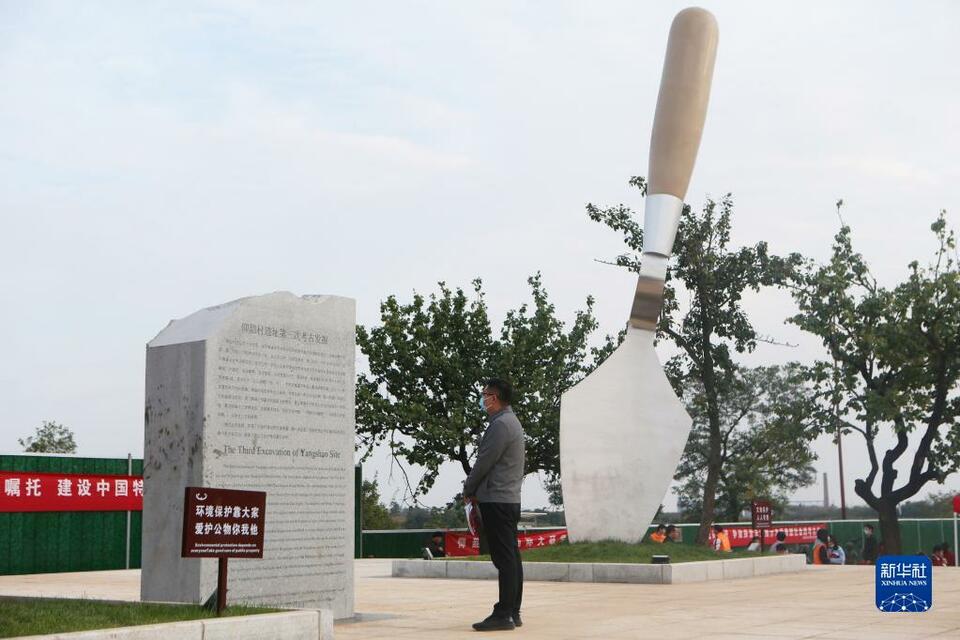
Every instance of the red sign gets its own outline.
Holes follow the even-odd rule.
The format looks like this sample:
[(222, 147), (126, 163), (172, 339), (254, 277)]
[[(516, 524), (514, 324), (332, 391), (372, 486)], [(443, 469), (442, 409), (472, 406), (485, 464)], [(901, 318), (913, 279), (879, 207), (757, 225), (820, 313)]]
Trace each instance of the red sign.
[(142, 511), (143, 479), (137, 476), (94, 474), (43, 473), (15, 471), (0, 471), (0, 482), (2, 489), (0, 496), (0, 512), (98, 511)]
[(960, 514), (960, 495), (956, 495), (953, 499), (953, 512), (956, 513)]
[(752, 525), (754, 529), (770, 529), (772, 525), (772, 509), (769, 501), (754, 500), (751, 504)]
[(186, 487), (185, 492), (182, 541), (182, 557), (219, 557), (263, 558), (263, 549), (266, 493), (262, 492), (196, 487)]
[[(765, 541), (771, 545), (777, 533), (782, 531), (786, 534), (785, 544), (812, 544), (816, 538), (816, 531), (821, 528), (826, 528), (826, 523), (805, 523), (794, 525), (777, 525), (764, 530)], [(751, 540), (755, 536), (760, 537), (760, 529), (756, 529), (749, 526), (733, 526), (723, 525), (725, 531), (728, 535), (732, 547), (744, 547), (749, 545)], [(712, 528), (709, 535), (709, 544), (713, 546), (714, 536)]]
[[(448, 556), (464, 556), (479, 555), (479, 538), (467, 532), (453, 532), (449, 531), (445, 533), (444, 550)], [(530, 534), (520, 533), (517, 538), (519, 547), (521, 551), (534, 548), (554, 545), (566, 540), (568, 534), (566, 529), (562, 529)]]

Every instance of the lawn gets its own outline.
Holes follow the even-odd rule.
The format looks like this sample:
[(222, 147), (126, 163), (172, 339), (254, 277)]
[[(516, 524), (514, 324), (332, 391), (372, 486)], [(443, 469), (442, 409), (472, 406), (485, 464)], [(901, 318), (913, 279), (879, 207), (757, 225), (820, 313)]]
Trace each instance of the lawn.
[[(87, 600), (25, 599), (0, 599), (0, 639), (25, 635), (46, 634), (181, 621), (215, 617), (216, 613), (196, 605), (176, 605), (129, 603), (119, 604)], [(234, 616), (277, 612), (277, 609), (242, 606), (228, 606), (223, 616)]]
[[(762, 555), (757, 552), (737, 551), (725, 553), (716, 552), (704, 546), (686, 544), (628, 543), (613, 541), (593, 542), (565, 543), (522, 551), (521, 555), (523, 562), (572, 562), (595, 563), (637, 563), (650, 564), (652, 555), (669, 555), (671, 563), (755, 557)], [(452, 560), (489, 560), (489, 556), (448, 557)]]

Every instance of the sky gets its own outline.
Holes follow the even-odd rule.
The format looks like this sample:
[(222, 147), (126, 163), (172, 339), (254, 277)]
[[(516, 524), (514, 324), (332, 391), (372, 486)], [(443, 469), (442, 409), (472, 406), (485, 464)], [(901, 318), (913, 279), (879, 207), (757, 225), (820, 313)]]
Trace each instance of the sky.
[[(539, 271), (560, 316), (570, 321), (592, 294), (602, 333), (618, 331), (628, 317), (635, 276), (597, 262), (623, 251), (620, 239), (585, 217), (585, 203), (643, 205), (626, 180), (644, 172), (667, 31), (680, 2), (153, 2), (0, 2), (0, 333), (8, 338), (0, 362), (0, 452), (10, 452), (45, 419), (73, 428), (81, 456), (143, 455), (144, 345), (172, 319), (235, 298), (280, 290), (355, 297), (359, 324), (376, 324), (381, 299), (435, 291), (437, 281), (464, 287), (480, 276), (494, 320), (528, 299), (527, 277)], [(951, 227), (960, 229), (959, 39), (960, 5), (950, 2), (725, 2), (702, 2), (719, 20), (720, 41), (706, 129), (686, 202), (699, 208), (706, 198), (734, 194), (733, 246), (768, 242), (772, 251), (824, 259), (839, 225), (834, 204), (840, 197), (856, 243), (884, 285), (903, 279), (909, 261), (928, 259), (936, 247), (928, 226), (944, 208)], [(793, 308), (788, 295), (764, 290), (744, 302), (758, 332), (795, 347), (763, 345), (742, 360), (748, 366), (822, 357), (818, 341), (783, 322)], [(386, 500), (403, 498), (402, 476), (381, 451), (365, 466), (365, 476), (377, 475)], [(848, 504), (858, 504), (852, 480), (868, 464), (862, 442), (850, 435), (844, 444)], [(835, 447), (825, 438), (816, 442), (818, 474), (827, 471), (832, 502), (839, 496)], [(450, 464), (424, 503), (442, 505), (458, 490), (463, 471)], [(547, 504), (536, 475), (524, 484), (524, 508)], [(820, 480), (793, 498), (819, 501), (824, 493)]]

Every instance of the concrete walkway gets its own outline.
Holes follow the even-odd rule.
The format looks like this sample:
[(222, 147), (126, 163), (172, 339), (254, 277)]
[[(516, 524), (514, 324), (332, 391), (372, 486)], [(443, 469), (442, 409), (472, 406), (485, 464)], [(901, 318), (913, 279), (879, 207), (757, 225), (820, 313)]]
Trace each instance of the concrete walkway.
[[(934, 609), (924, 614), (882, 614), (874, 608), (873, 567), (811, 567), (802, 573), (717, 582), (673, 585), (597, 584), (530, 582), (524, 588), (524, 628), (494, 636), (535, 639), (611, 638), (743, 640), (778, 639), (906, 640), (916, 638), (960, 638), (960, 569), (934, 568)], [(469, 625), (485, 616), (496, 596), (496, 582), (480, 580), (434, 580), (390, 578), (390, 560), (360, 560), (356, 562), (356, 608), (359, 620), (335, 625), (337, 640), (388, 638), (433, 639), (478, 638)], [(136, 601), (139, 593), (139, 571), (114, 571), (0, 577), (0, 595), (75, 597)]]

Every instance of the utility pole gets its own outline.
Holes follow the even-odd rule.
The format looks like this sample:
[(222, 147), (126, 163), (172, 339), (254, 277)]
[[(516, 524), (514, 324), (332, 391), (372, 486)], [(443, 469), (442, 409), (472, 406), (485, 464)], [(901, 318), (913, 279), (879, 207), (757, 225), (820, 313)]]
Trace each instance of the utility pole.
[[(842, 433), (840, 416), (839, 375), (836, 354), (831, 353), (833, 362), (833, 409), (838, 450), (841, 519), (845, 520), (847, 516), (845, 498), (842, 447)], [(844, 223), (841, 212), (841, 208), (844, 200), (840, 199), (836, 203), (836, 208), (839, 221), (842, 227)], [(833, 320), (833, 332), (835, 336), (837, 332), (837, 317), (834, 313)]]
[[(842, 432), (840, 415), (839, 376), (837, 361), (834, 357), (833, 362), (833, 376), (834, 380), (833, 399), (833, 412), (838, 450), (840, 495), (841, 519), (845, 520), (847, 516), (845, 498), (844, 478), (842, 448)], [(834, 330), (836, 330), (836, 324), (834, 324)]]

